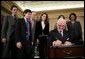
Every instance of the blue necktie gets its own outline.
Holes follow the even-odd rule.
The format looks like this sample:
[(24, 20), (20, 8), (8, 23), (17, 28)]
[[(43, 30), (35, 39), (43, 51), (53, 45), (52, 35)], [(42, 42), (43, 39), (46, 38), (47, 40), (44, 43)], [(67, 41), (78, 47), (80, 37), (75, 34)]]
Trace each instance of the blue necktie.
[(27, 21), (26, 23), (27, 31), (26, 39), (29, 40), (30, 32), (30, 24), (28, 20)]

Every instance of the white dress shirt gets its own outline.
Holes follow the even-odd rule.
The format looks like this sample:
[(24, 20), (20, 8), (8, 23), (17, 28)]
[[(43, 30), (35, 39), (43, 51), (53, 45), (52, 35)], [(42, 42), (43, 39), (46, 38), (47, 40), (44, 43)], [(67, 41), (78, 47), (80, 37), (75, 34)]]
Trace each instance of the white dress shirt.
[(45, 25), (44, 21), (41, 21), (42, 29), (46, 28), (45, 27)]

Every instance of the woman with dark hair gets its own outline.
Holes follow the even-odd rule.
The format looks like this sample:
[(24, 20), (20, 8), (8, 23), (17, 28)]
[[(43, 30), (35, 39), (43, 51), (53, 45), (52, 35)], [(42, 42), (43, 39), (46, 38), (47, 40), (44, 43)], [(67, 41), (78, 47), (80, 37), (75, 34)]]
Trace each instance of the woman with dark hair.
[(81, 42), (82, 38), (82, 30), (81, 25), (79, 21), (76, 21), (77, 17), (75, 13), (71, 13), (69, 17), (69, 20), (71, 21), (67, 22), (67, 26), (70, 37), (72, 43), (79, 44), (83, 43)]
[[(63, 15), (59, 15), (57, 19), (57, 21), (61, 19), (65, 20), (65, 16)], [(58, 23), (55, 23), (54, 29), (56, 29), (56, 24)], [(66, 25), (66, 29), (67, 31), (67, 27)]]
[(59, 18), (65, 19), (64, 15), (60, 15), (57, 19), (61, 19)]
[(45, 13), (44, 13), (40, 16), (40, 20), (36, 23), (35, 35), (35, 39), (37, 42), (38, 44), (39, 42), (39, 50), (40, 58), (45, 58), (46, 57), (47, 49), (46, 51), (47, 43), (47, 37), (49, 33), (49, 28), (48, 15)]

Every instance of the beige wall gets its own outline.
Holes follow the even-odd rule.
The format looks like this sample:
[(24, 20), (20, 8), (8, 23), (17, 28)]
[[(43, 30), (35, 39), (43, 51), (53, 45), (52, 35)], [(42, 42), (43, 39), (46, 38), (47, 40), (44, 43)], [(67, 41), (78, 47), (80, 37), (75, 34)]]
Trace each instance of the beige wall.
[(77, 17), (77, 21), (80, 21), (82, 27), (83, 37), (84, 40), (84, 8), (79, 8), (75, 9), (71, 9), (59, 10), (46, 11), (43, 11), (37, 12), (38, 16), (38, 19), (42, 13), (45, 12), (48, 14), (49, 18), (49, 22), (50, 26), (49, 30), (53, 30), (54, 28), (54, 26), (56, 22), (58, 16), (60, 15), (64, 15), (67, 21), (69, 20), (69, 17), (70, 13), (76, 13)]
[(17, 17), (22, 17), (23, 16), (23, 12), (20, 8), (19, 6), (18, 6), (11, 1), (1, 1), (1, 15), (5, 16), (6, 15), (11, 14), (11, 8), (10, 10), (11, 6), (15, 5), (16, 6), (17, 6), (18, 10), (17, 9), (18, 13), (17, 11)]
[(76, 8), (78, 9), (72, 9), (60, 10), (47, 11), (37, 12), (38, 16), (38, 19), (42, 13), (45, 12), (47, 13), (49, 17), (50, 29), (51, 31), (53, 29), (56, 22), (58, 16), (60, 15), (64, 15), (67, 21), (69, 20), (69, 14), (74, 12), (74, 14), (75, 12), (77, 16), (77, 20), (80, 21), (80, 22), (82, 26), (82, 30), (84, 33), (84, 8), (78, 8), (80, 9)]

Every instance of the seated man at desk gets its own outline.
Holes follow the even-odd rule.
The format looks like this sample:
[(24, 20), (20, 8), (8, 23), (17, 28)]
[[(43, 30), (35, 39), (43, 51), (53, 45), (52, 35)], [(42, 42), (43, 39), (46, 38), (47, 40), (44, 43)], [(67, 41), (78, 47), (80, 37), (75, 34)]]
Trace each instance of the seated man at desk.
[(52, 30), (49, 35), (48, 41), (48, 45), (55, 47), (58, 46), (63, 45), (61, 44), (68, 45), (72, 45), (72, 43), (70, 41), (68, 32), (66, 30), (66, 20), (64, 19), (59, 19), (56, 24), (56, 29)]

